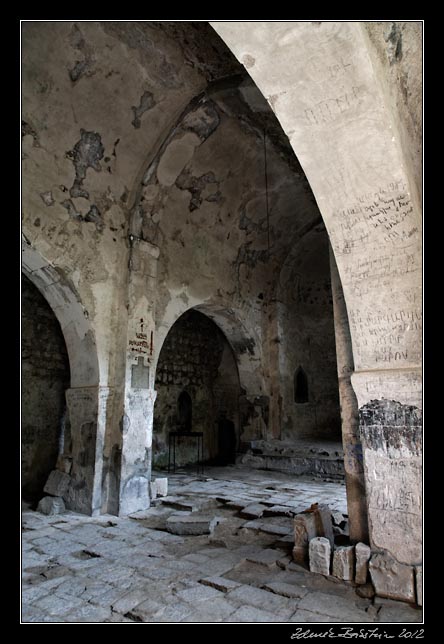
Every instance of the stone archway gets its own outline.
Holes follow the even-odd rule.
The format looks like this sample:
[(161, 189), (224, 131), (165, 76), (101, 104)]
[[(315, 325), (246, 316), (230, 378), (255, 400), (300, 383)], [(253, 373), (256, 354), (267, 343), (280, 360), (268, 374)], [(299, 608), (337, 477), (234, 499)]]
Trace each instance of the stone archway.
[(43, 495), (43, 489), (50, 474), (55, 468), (59, 455), (65, 451), (64, 444), (69, 442), (69, 427), (66, 421), (66, 407), (65, 392), (70, 386), (70, 373), (68, 356), (60, 326), (46, 300), (28, 278), (22, 272), (21, 293), (21, 350), (21, 481), (23, 501), (35, 507)]
[(23, 239), (22, 246), (22, 271), (44, 297), (59, 322), (68, 353), (71, 380), (70, 387), (65, 393), (71, 431), (71, 442), (65, 442), (65, 450), (59, 457), (59, 467), (64, 473), (63, 491), (60, 493), (69, 509), (89, 514), (100, 513), (101, 501), (101, 479), (103, 435), (105, 430), (102, 415), (101, 393), (99, 386), (99, 367), (94, 332), (78, 296), (61, 271), (50, 265), (40, 253)]
[(162, 347), (169, 332), (175, 323), (185, 311), (194, 310), (203, 314), (215, 323), (225, 337), (232, 351), (236, 364), (240, 385), (239, 408), (239, 419), (235, 426), (239, 436), (239, 448), (246, 441), (268, 437), (270, 431), (270, 400), (263, 368), (262, 344), (255, 329), (250, 328), (247, 320), (248, 312), (236, 309), (226, 303), (204, 302), (194, 301), (192, 307), (187, 307), (181, 299), (174, 302), (166, 312), (163, 320), (159, 324), (156, 332), (157, 344), (155, 354), (153, 358), (153, 365), (156, 369)]
[[(353, 365), (351, 383), (358, 399), (371, 546), (405, 564), (421, 564), (421, 426), (421, 315), (422, 284), (421, 265), (421, 213), (418, 195), (418, 177), (412, 171), (409, 144), (416, 148), (418, 133), (405, 137), (408, 126), (400, 82), (395, 90), (390, 90), (391, 68), (409, 64), (402, 61), (401, 30), (392, 29), (386, 38), (379, 38), (386, 50), (380, 56), (370, 40), (366, 22), (211, 22), (213, 27), (247, 69), (275, 112), (307, 176), (327, 228), (341, 282), (350, 325)], [(421, 104), (420, 81), (415, 96)]]
[[(217, 435), (217, 425), (222, 418), (226, 418), (233, 423), (236, 439), (236, 448), (241, 449), (245, 441), (255, 438), (264, 438), (269, 430), (269, 398), (265, 393), (265, 385), (261, 368), (260, 345), (254, 333), (248, 333), (244, 324), (240, 322), (240, 314), (232, 309), (219, 304), (200, 303), (182, 312), (179, 308), (173, 318), (159, 326), (155, 363), (156, 367), (156, 387), (158, 395), (154, 415), (154, 451), (159, 452), (153, 461), (157, 467), (165, 464), (166, 435), (178, 421), (176, 408), (177, 398), (184, 392), (190, 394), (193, 399), (193, 430), (203, 430), (199, 425), (198, 405), (194, 414), (196, 389), (194, 379), (187, 376), (186, 355), (183, 359), (183, 373), (178, 365), (168, 366), (168, 360), (166, 356), (176, 354), (180, 343), (180, 338), (175, 338), (175, 331), (184, 321), (186, 334), (186, 320), (194, 311), (196, 320), (191, 320), (191, 327), (195, 334), (199, 321), (214, 329), (215, 343), (220, 343), (217, 373), (211, 382), (211, 414), (207, 411), (203, 416), (211, 415), (212, 436), (205, 457), (217, 461), (218, 440)], [(165, 382), (171, 390), (169, 397), (162, 395), (161, 390)], [(173, 372), (180, 372), (177, 379)]]

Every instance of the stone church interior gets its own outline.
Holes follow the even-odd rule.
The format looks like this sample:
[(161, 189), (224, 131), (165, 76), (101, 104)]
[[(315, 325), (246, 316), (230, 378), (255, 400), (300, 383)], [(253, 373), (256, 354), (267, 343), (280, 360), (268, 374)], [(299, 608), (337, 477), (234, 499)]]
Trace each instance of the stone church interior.
[(21, 357), (22, 623), (239, 623), (370, 624), (422, 622), (422, 22), (296, 21), (21, 21), (22, 212)]

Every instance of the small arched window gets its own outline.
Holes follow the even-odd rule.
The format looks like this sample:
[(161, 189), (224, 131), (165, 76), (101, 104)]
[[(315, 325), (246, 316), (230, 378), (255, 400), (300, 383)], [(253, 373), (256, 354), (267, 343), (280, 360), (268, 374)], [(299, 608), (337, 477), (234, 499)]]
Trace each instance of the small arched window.
[(304, 403), (308, 402), (308, 380), (306, 375), (302, 367), (298, 367), (295, 373), (294, 378), (294, 399), (295, 403)]

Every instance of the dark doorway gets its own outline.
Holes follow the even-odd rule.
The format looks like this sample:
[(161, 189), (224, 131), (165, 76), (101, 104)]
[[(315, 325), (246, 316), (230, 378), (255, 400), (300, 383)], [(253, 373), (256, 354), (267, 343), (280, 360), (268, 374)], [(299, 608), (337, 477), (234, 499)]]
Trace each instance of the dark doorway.
[[(236, 360), (232, 349), (224, 334), (213, 320), (202, 312), (192, 309), (183, 314), (172, 326), (163, 344), (156, 370), (156, 388), (158, 393), (154, 410), (153, 435), (153, 469), (168, 467), (170, 436), (172, 432), (195, 432), (203, 434), (203, 462), (215, 462), (219, 453), (219, 436), (218, 425), (221, 412), (225, 411), (227, 417), (234, 425), (238, 436), (240, 384)], [(196, 444), (192, 439), (177, 441), (175, 459), (178, 467), (196, 463)]]
[(234, 423), (227, 417), (226, 412), (221, 411), (218, 421), (218, 452), (217, 463), (223, 465), (234, 464), (236, 456), (236, 436)]
[(70, 367), (65, 342), (59, 323), (45, 299), (31, 281), (22, 275), (22, 329), (21, 428), (22, 449), (21, 460), (22, 494), (25, 501), (37, 503), (43, 495), (43, 488), (51, 471), (55, 468), (58, 456), (63, 449), (63, 443), (69, 441), (69, 420), (66, 413), (65, 392), (70, 384)]
[(192, 432), (192, 401), (190, 395), (184, 390), (180, 395), (178, 401), (178, 431), (185, 433)]

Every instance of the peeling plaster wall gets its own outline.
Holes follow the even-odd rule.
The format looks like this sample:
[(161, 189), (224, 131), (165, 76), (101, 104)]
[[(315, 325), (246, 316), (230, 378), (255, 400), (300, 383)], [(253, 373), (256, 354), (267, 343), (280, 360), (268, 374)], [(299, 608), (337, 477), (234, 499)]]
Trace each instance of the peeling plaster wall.
[[(337, 367), (329, 257), (328, 238), (324, 225), (320, 223), (307, 233), (285, 261), (280, 277), (278, 294), (279, 308), (279, 347), (282, 400), (282, 438), (286, 440), (308, 439), (341, 440), (341, 425), (339, 409)], [(308, 378), (308, 402), (296, 403), (294, 397), (294, 380), (296, 371), (300, 366)]]
[(22, 407), (21, 426), (22, 448), (21, 457), (22, 493), (25, 500), (36, 501), (40, 500), (48, 475), (55, 467), (59, 451), (63, 451), (62, 424), (67, 422), (66, 413), (65, 390), (69, 387), (70, 377), (68, 356), (60, 326), (46, 301), (36, 288), (26, 277), (22, 275), (22, 392), (21, 403)]
[[(231, 350), (223, 334), (213, 322), (201, 313), (192, 310), (182, 315), (171, 329), (163, 345), (156, 371), (156, 384), (157, 396), (154, 413), (153, 436), (153, 466), (162, 467), (168, 464), (168, 435), (170, 431), (180, 431), (180, 417), (178, 406), (180, 393), (185, 392), (190, 396), (192, 408), (192, 431), (203, 432), (203, 460), (215, 460), (218, 455), (218, 431), (217, 422), (219, 413), (224, 410), (238, 428), (238, 406), (240, 391), (236, 364)], [(176, 465), (196, 462), (196, 444), (188, 439), (182, 439), (176, 446)]]
[(393, 126), (396, 130), (403, 156), (406, 161), (411, 185), (415, 187), (418, 212), (421, 212), (422, 188), (422, 111), (423, 107), (422, 94), (423, 90), (422, 77), (422, 52), (423, 42), (422, 23), (413, 21), (409, 22), (387, 21), (383, 22), (364, 22), (362, 26), (371, 43), (370, 49), (374, 65), (378, 68), (378, 73), (387, 101), (391, 108), (393, 116)]

